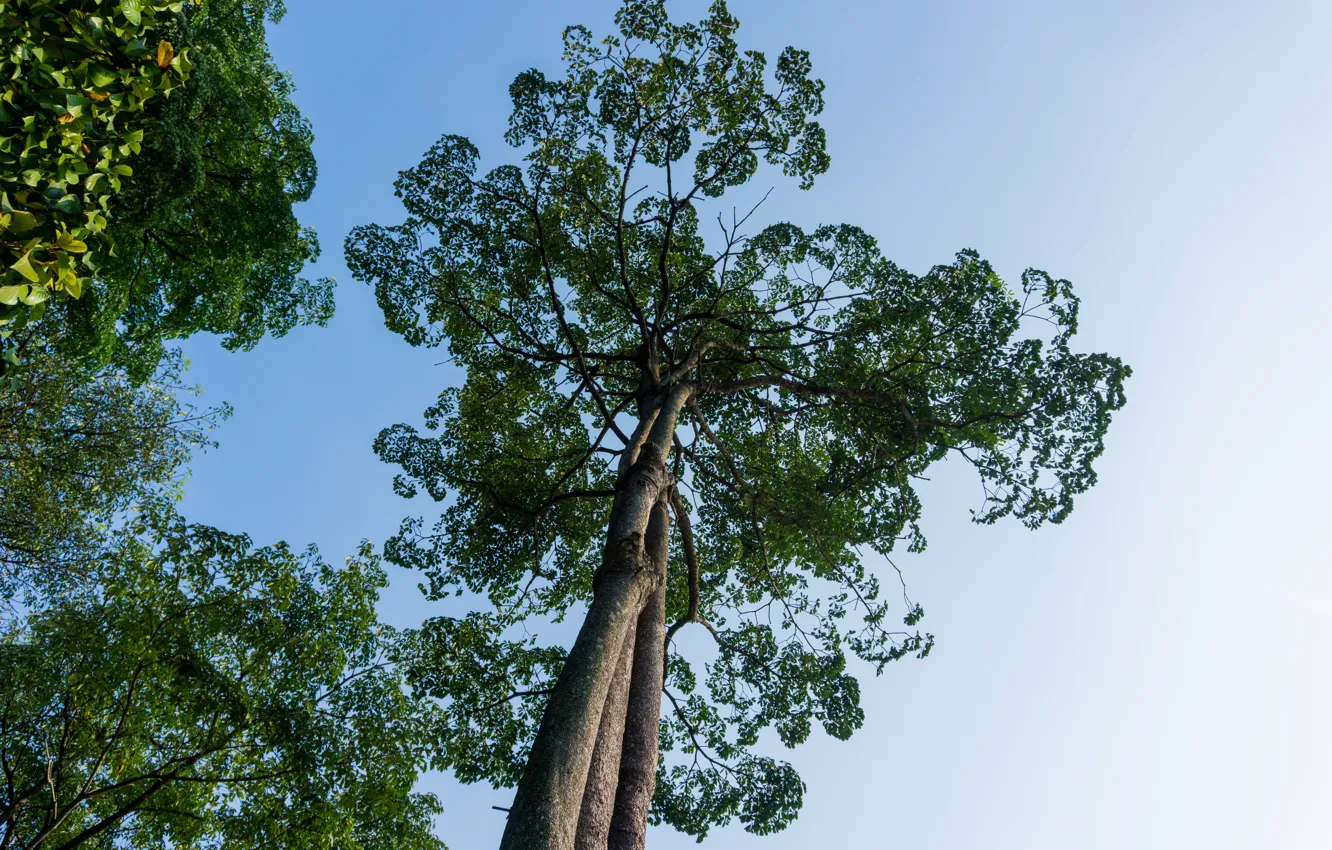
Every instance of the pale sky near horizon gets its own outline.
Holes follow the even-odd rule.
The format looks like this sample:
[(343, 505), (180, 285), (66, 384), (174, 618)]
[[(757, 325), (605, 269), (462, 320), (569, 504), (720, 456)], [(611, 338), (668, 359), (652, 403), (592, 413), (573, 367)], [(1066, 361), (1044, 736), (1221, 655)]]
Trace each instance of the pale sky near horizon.
[[(802, 817), (783, 834), (757, 839), (734, 826), (713, 834), (704, 846), (739, 850), (817, 847), (1054, 850), (1321, 848), (1332, 846), (1332, 564), (1324, 541), (1332, 403), (1328, 382), (1332, 223), (1332, 4), (1325, 2), (837, 2), (732, 0), (742, 45), (775, 54), (788, 43), (808, 49), (826, 85), (830, 170), (808, 194), (778, 181), (765, 215), (804, 224), (849, 221), (876, 235), (889, 258), (918, 273), (972, 246), (1013, 281), (1030, 265), (1073, 280), (1084, 302), (1078, 348), (1119, 354), (1136, 370), (1100, 465), (1100, 482), (1064, 525), (1031, 533), (1012, 522), (982, 529), (967, 522), (976, 486), (963, 469), (944, 468), (924, 491), (928, 552), (898, 559), (939, 643), (928, 660), (902, 662), (863, 680), (866, 726), (846, 743), (818, 736), (788, 755), (809, 785)], [(184, 508), (188, 517), (269, 541), (316, 542), (335, 563), (364, 537), (382, 543), (403, 516), (433, 507), (396, 498), (369, 444), (384, 425), (421, 422), (421, 412), (456, 376), (440, 351), (414, 350), (385, 330), (371, 293), (343, 268), (341, 242), (352, 225), (401, 220), (390, 184), (445, 131), (470, 136), (489, 165), (506, 161), (507, 83), (529, 65), (557, 73), (560, 29), (573, 22), (608, 32), (615, 0), (473, 4), (411, 0), (288, 0), (289, 14), (270, 39), (316, 132), (320, 185), (300, 215), (320, 232), (325, 254), (311, 273), (339, 278), (339, 312), (328, 329), (305, 329), (234, 356), (205, 339), (186, 345), (208, 400), (232, 402), (237, 414), (219, 431), (222, 447), (197, 461)], [(496, 847), (510, 793), (429, 777), (446, 806), (438, 831), (453, 850)], [(381, 610), (392, 623), (411, 624), (430, 612), (410, 574), (396, 573)], [(659, 850), (692, 846), (691, 839), (659, 828), (649, 840)], [(701, 17), (704, 0), (673, 2), (675, 18)]]

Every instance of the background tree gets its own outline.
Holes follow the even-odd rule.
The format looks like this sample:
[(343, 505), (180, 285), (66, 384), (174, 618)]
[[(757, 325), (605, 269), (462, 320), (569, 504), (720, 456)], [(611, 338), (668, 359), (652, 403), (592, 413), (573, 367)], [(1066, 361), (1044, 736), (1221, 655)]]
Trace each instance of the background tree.
[[(23, 196), (46, 206), (47, 226), (61, 226), (47, 196), (97, 193), (97, 211), (80, 213), (96, 224), (100, 239), (83, 243), (82, 265), (96, 268), (93, 281), (48, 302), (54, 307), (35, 328), (14, 327), (41, 315), (19, 312), (24, 298), (47, 298), (29, 290), (0, 292), (0, 302), (15, 295), (5, 331), (12, 354), (23, 351), (35, 335), (56, 341), (63, 356), (117, 362), (141, 380), (152, 373), (162, 353), (162, 341), (204, 331), (224, 335), (228, 348), (249, 348), (267, 333), (281, 335), (300, 323), (324, 324), (332, 313), (332, 280), (310, 282), (298, 276), (303, 265), (319, 254), (315, 235), (297, 222), (292, 205), (309, 198), (315, 179), (311, 129), (292, 101), (291, 80), (276, 67), (266, 45), (265, 24), (279, 20), (285, 8), (279, 0), (203, 0), (199, 3), (123, 4), (109, 6), (89, 0), (79, 3), (10, 3), (3, 21), (21, 56), (48, 49), (69, 98), (91, 100), (80, 117), (47, 97), (31, 109), (38, 119), (62, 128), (81, 127), (84, 140), (113, 130), (93, 120), (120, 96), (115, 87), (83, 89), (103, 63), (135, 79), (168, 73), (157, 65), (170, 52), (169, 69), (190, 67), (187, 83), (172, 79), (169, 96), (144, 97), (130, 123), (122, 116), (107, 142), (121, 158), (104, 181), (83, 175), (77, 162), (35, 162), (16, 175), (0, 171), (9, 199)], [(87, 31), (102, 39), (81, 53), (41, 47), (58, 33)], [(47, 28), (39, 33), (24, 23), (40, 6)], [(125, 10), (136, 11), (135, 31), (119, 32), (131, 26)], [(37, 179), (34, 190), (18, 184)]]
[(152, 380), (139, 384), (115, 367), (92, 368), (83, 361), (68, 361), (46, 350), (29, 357), (21, 384), (0, 396), (0, 596), (7, 598), (34, 585), (85, 581), (97, 571), (104, 530), (133, 507), (174, 492), (183, 481), (191, 454), (212, 444), (210, 430), (230, 413), (227, 407), (199, 409), (186, 402), (190, 388), (183, 385), (183, 359), (177, 351), (165, 356)]
[(169, 98), (154, 102), (147, 114), (156, 131), (136, 163), (137, 172), (117, 201), (115, 237), (121, 249), (102, 268), (95, 297), (71, 316), (69, 330), (102, 347), (102, 359), (123, 359), (130, 365), (156, 362), (163, 341), (202, 332), (222, 335), (229, 350), (251, 349), (266, 333), (281, 336), (300, 324), (324, 325), (333, 314), (333, 280), (301, 278), (302, 267), (319, 256), (316, 234), (299, 223), (293, 206), (310, 198), (317, 176), (311, 127), (294, 103), (291, 78), (277, 67), (266, 44), (265, 26), (280, 20), (285, 10), (281, 0), (207, 0), (186, 14), (181, 25), (196, 66), (189, 85)]
[[(324, 323), (332, 312), (332, 281), (309, 282), (298, 277), (303, 264), (317, 255), (317, 241), (295, 218), (292, 205), (309, 197), (315, 178), (311, 129), (292, 102), (291, 80), (275, 67), (266, 45), (265, 24), (280, 19), (284, 6), (274, 0), (204, 0), (198, 3), (18, 2), (0, 3), (0, 26), (12, 48), (0, 61), (13, 80), (0, 98), (9, 119), (0, 146), (0, 175), (6, 199), (24, 199), (30, 210), (0, 214), (1, 236), (63, 233), (73, 240), (42, 283), (7, 284), (0, 298), (0, 376), (10, 371), (0, 390), (0, 556), (12, 581), (20, 564), (29, 577), (61, 575), (90, 554), (82, 541), (117, 513), (178, 476), (191, 447), (224, 410), (201, 412), (181, 406), (171, 392), (180, 389), (180, 355), (167, 352), (166, 341), (201, 331), (223, 334), (228, 348), (249, 348), (268, 331), (280, 335), (300, 322)], [(55, 269), (77, 254), (88, 282), (65, 287)], [(22, 243), (38, 259), (54, 251)]]
[[(806, 54), (787, 47), (770, 70), (764, 54), (736, 48), (736, 21), (718, 1), (699, 25), (671, 24), (660, 0), (628, 0), (616, 16), (619, 34), (598, 42), (581, 26), (565, 31), (565, 78), (527, 71), (514, 80), (508, 142), (524, 151), (525, 167), (503, 166), (479, 176), (479, 152), (463, 138), (447, 135), (395, 184), (408, 214), (402, 225), (358, 227), (347, 240), (347, 260), (357, 278), (373, 282), (388, 325), (414, 345), (446, 345), (467, 378), (427, 413), (427, 436), (400, 424), (380, 434), (377, 452), (403, 468), (396, 488), (447, 502), (437, 527), (410, 520), (386, 550), (391, 560), (426, 571), (429, 595), (484, 594), (492, 610), (431, 620), (413, 640), (413, 684), (442, 701), (440, 762), (463, 778), (517, 786), (503, 848), (641, 847), (649, 817), (697, 835), (737, 817), (753, 833), (777, 831), (796, 817), (805, 785), (789, 766), (755, 750), (765, 730), (794, 747), (818, 725), (844, 739), (864, 722), (848, 653), (877, 671), (906, 654), (926, 655), (933, 639), (916, 631), (922, 608), (885, 592), (861, 553), (923, 548), (914, 480), (948, 457), (975, 467), (985, 495), (977, 522), (1014, 515), (1030, 527), (1067, 518), (1075, 495), (1087, 489), (1129, 370), (1114, 356), (1073, 352), (1078, 303), (1068, 282), (1028, 270), (1015, 292), (973, 251), (917, 276), (884, 259), (872, 238), (856, 227), (776, 224), (750, 232), (750, 215), (719, 216), (711, 239), (702, 230), (704, 204), (751, 180), (765, 162), (807, 186), (828, 167), (818, 115), (823, 93)], [(694, 622), (716, 640), (716, 655), (698, 669), (669, 647), (679, 629)], [(527, 634), (575, 612), (584, 618), (569, 650)]]
[(247, 538), (183, 522), (159, 502), (107, 541), (96, 583), (56, 596), (28, 614), (0, 619), (0, 846), (6, 850), (89, 847), (441, 848), (430, 831), (437, 800), (411, 791), (418, 774), (426, 707), (407, 695), (389, 659), (398, 637), (377, 622), (374, 607), (385, 576), (366, 548), (339, 570), (322, 563), (312, 550), (300, 556), (283, 545), (255, 549)]
[(183, 401), (180, 354), (171, 351), (152, 380), (138, 384), (116, 367), (98, 368), (45, 351), (28, 359), (19, 386), (0, 395), (0, 718), (0, 848), (213, 846), (262, 847), (428, 848), (442, 846), (430, 835), (436, 800), (411, 793), (434, 722), (429, 704), (411, 696), (396, 665), (400, 638), (375, 620), (374, 607), (385, 576), (366, 549), (343, 570), (331, 570), (312, 553), (296, 555), (283, 544), (258, 550), (244, 537), (186, 523), (172, 513), (192, 451), (210, 443), (210, 430), (227, 409), (198, 411)]

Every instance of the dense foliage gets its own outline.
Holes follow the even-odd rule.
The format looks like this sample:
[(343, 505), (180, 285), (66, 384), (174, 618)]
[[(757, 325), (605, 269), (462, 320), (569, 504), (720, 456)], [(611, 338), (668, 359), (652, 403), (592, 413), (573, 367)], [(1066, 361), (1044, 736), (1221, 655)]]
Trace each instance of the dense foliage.
[(153, 97), (164, 97), (189, 78), (190, 64), (185, 49), (178, 54), (169, 40), (170, 19), (184, 8), (181, 2), (104, 3), (99, 0), (13, 0), (0, 4), (0, 27), (6, 48), (0, 58), (0, 76), (9, 81), (0, 99), (0, 226), (7, 269), (0, 291), (0, 320), (13, 320), (46, 302), (55, 291), (78, 299), (99, 256), (110, 247), (102, 237), (108, 223), (109, 201), (133, 170), (128, 160), (142, 148), (144, 108)]
[(102, 268), (94, 298), (71, 317), (69, 332), (87, 335), (85, 344), (132, 363), (156, 362), (162, 340), (181, 338), (200, 331), (222, 335), (225, 347), (234, 350), (252, 348), (266, 333), (279, 337), (300, 324), (325, 324), (333, 312), (333, 281), (302, 279), (302, 267), (319, 256), (316, 234), (299, 223), (293, 206), (309, 198), (317, 179), (311, 126), (294, 104), (291, 78), (276, 66), (265, 42), (265, 23), (277, 21), (284, 11), (280, 0), (207, 0), (184, 19), (195, 65), (190, 84), (170, 98), (154, 103), (148, 114), (157, 129), (136, 163), (136, 174), (118, 200), (114, 234), (120, 249)]
[(81, 847), (372, 848), (422, 850), (441, 847), (429, 829), (439, 804), (430, 796), (413, 793), (426, 722), (387, 661), (397, 636), (378, 623), (373, 609), (385, 576), (366, 549), (339, 570), (280, 545), (255, 549), (247, 538), (183, 522), (159, 503), (106, 541), (95, 583), (51, 598), (28, 614), (0, 621), (0, 822), (0, 847), (28, 849)]
[[(402, 470), (395, 487), (406, 496), (422, 490), (445, 505), (435, 527), (410, 519), (386, 550), (394, 562), (425, 571), (430, 597), (481, 594), (491, 609), (431, 621), (417, 643), (416, 682), (439, 698), (449, 722), (441, 764), (463, 778), (519, 787), (505, 848), (582, 846), (599, 758), (614, 749), (624, 792), (631, 732), (622, 757), (605, 721), (626, 668), (616, 666), (622, 639), (634, 644), (633, 687), (666, 688), (659, 771), (652, 817), (698, 836), (735, 818), (757, 834), (781, 829), (797, 815), (805, 785), (789, 766), (761, 752), (765, 733), (789, 748), (806, 740), (816, 726), (843, 739), (864, 723), (852, 657), (879, 673), (895, 658), (928, 654), (933, 638), (916, 630), (923, 609), (882, 587), (878, 574), (895, 548), (922, 549), (916, 480), (949, 457), (976, 469), (985, 497), (977, 522), (1014, 516), (1030, 527), (1064, 520), (1087, 487), (1130, 370), (1113, 356), (1073, 350), (1079, 305), (1068, 282), (1032, 269), (1012, 288), (973, 251), (917, 275), (884, 258), (871, 235), (851, 225), (753, 227), (748, 215), (705, 213), (707, 202), (753, 179), (766, 162), (808, 187), (829, 165), (819, 124), (823, 88), (806, 53), (788, 48), (773, 62), (734, 43), (736, 22), (719, 0), (699, 25), (670, 23), (660, 0), (626, 0), (616, 18), (620, 33), (599, 41), (581, 26), (565, 31), (565, 78), (527, 70), (514, 81), (508, 139), (525, 161), (480, 172), (480, 152), (464, 138), (446, 135), (395, 184), (407, 214), (400, 225), (357, 227), (346, 243), (352, 274), (373, 284), (388, 325), (414, 345), (444, 345), (467, 377), (427, 412), (427, 434), (402, 424), (383, 431), (375, 449)], [(696, 622), (716, 639), (716, 655), (693, 663), (671, 650), (665, 673), (646, 645)], [(587, 611), (572, 648), (542, 638), (540, 624)], [(663, 576), (652, 530), (668, 508), (676, 527)]]
[[(119, 363), (142, 381), (160, 360), (163, 340), (205, 331), (224, 335), (229, 348), (249, 348), (266, 333), (281, 335), (299, 323), (325, 323), (332, 312), (332, 281), (305, 281), (299, 271), (319, 253), (314, 234), (297, 222), (292, 205), (309, 198), (316, 178), (310, 126), (293, 103), (291, 79), (276, 67), (267, 48), (265, 25), (283, 15), (281, 0), (203, 0), (197, 3), (25, 2), (7, 2), (1, 20), (22, 85), (11, 86), (9, 95), (28, 98), (4, 107), (32, 129), (7, 141), (13, 165), (0, 175), (9, 208), (5, 244), (16, 256), (7, 289), (1, 290), (6, 354), (11, 366), (36, 336), (57, 341), (63, 356)], [(50, 230), (48, 243), (31, 243), (41, 226)], [(78, 281), (59, 271), (77, 261)], [(35, 329), (22, 326), (42, 318)]]

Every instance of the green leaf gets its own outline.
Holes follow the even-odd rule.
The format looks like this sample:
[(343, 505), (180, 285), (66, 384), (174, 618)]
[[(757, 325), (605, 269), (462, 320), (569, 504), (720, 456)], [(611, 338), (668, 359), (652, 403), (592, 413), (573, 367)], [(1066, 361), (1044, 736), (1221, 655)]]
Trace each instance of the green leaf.
[(38, 282), (41, 280), (41, 276), (31, 262), (29, 253), (24, 253), (10, 268), (16, 271), (21, 275), (31, 281)]
[(104, 88), (111, 85), (119, 79), (118, 75), (110, 69), (102, 65), (95, 65), (90, 68), (89, 77), (89, 81), (95, 88)]
[(64, 279), (62, 284), (65, 291), (74, 299), (79, 299), (82, 293), (85, 280), (72, 273), (69, 277)]
[(17, 233), (27, 232), (37, 226), (38, 222), (36, 216), (31, 212), (24, 210), (14, 210), (7, 214), (10, 219), (8, 226), (8, 230)]
[(73, 237), (68, 231), (61, 231), (55, 243), (69, 253), (84, 253), (87, 249), (86, 243)]
[(171, 67), (183, 76), (188, 76), (194, 67), (187, 57), (188, 49), (181, 51), (171, 62)]
[(5, 286), (0, 286), (0, 304), (9, 305), (16, 305), (29, 287), (25, 285), (7, 285)]
[(30, 286), (27, 293), (20, 299), (23, 303), (32, 306), (46, 301), (49, 297), (49, 291), (43, 286)]

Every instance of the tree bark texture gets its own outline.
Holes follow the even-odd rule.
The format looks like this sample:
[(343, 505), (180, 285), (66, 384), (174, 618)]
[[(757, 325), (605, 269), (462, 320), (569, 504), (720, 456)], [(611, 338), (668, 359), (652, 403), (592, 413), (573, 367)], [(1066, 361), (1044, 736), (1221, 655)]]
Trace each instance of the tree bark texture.
[(655, 558), (648, 553), (649, 536), (669, 534), (665, 527), (649, 529), (653, 515), (661, 514), (657, 525), (668, 521), (665, 508), (672, 484), (666, 465), (678, 413), (693, 390), (677, 385), (642, 417), (622, 460), (601, 565), (593, 579), (593, 600), (546, 708), (512, 806), (501, 843), (501, 850), (574, 850), (579, 819), (602, 718), (626, 638), (636, 629), (640, 613), (663, 581)]
[(650, 574), (646, 570), (621, 571), (604, 578), (552, 694), (516, 794), (501, 844), (501, 850), (572, 850), (584, 791), (603, 708), (613, 679), (621, 647), (642, 606), (644, 598), (651, 591)]
[(647, 547), (661, 580), (638, 617), (633, 661), (613, 817), (610, 828), (608, 850), (642, 850), (645, 845), (648, 815), (654, 793), (658, 763), (661, 699), (664, 682), (665, 582), (669, 551), (669, 512), (664, 498), (653, 513), (648, 532)]
[(614, 812), (616, 788), (619, 774), (627, 704), (634, 653), (634, 632), (628, 631), (625, 636), (615, 674), (603, 709), (597, 738), (583, 796), (575, 842), (576, 850), (606, 850), (612, 816)]

